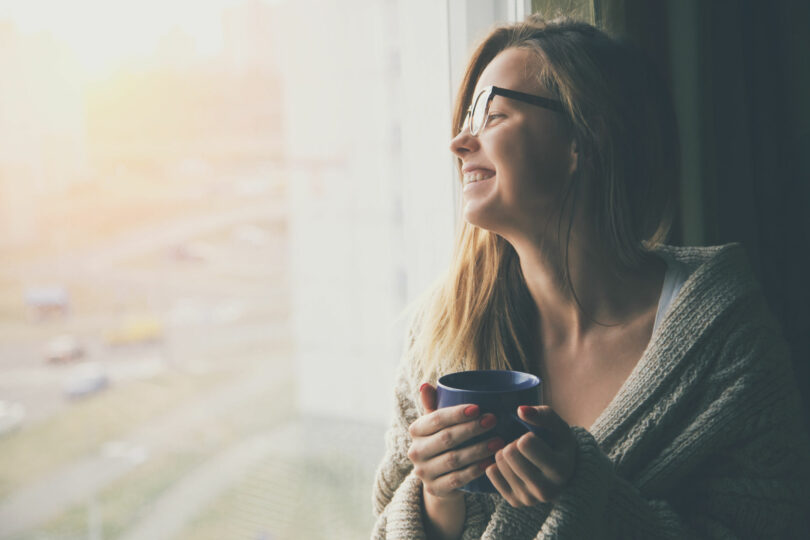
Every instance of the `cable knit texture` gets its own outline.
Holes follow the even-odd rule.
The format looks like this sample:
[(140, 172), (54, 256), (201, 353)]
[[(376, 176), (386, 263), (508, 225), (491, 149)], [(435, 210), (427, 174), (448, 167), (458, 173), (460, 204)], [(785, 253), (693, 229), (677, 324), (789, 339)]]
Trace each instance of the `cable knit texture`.
[[(498, 494), (466, 494), (466, 519), (462, 538), (508, 539), (687, 538), (809, 538), (810, 445), (801, 418), (801, 409), (785, 342), (766, 307), (740, 246), (732, 244), (709, 248), (658, 248), (689, 266), (690, 275), (629, 378), (590, 429), (572, 428), (578, 444), (577, 467), (569, 484), (553, 503), (514, 509)], [(372, 539), (424, 539), (421, 485), (406, 454), (411, 441), (407, 428), (420, 415), (418, 389), (421, 383), (406, 352), (395, 390), (397, 412), (387, 435), (387, 452), (377, 472), (373, 501), (376, 520)]]

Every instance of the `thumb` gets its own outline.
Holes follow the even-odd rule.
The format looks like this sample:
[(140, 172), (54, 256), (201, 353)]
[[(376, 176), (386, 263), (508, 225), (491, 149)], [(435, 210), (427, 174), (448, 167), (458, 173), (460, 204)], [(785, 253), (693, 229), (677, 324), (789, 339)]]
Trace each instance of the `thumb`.
[(426, 414), (432, 412), (436, 410), (436, 391), (434, 387), (429, 383), (424, 383), (419, 389), (421, 401)]

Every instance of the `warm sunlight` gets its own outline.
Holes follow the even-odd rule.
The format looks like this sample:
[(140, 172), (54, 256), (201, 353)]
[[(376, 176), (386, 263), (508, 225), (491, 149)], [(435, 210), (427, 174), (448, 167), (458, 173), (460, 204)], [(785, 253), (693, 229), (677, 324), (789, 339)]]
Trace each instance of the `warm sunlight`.
[(388, 403), (404, 329), (401, 313), (410, 295), (435, 275), (453, 236), (453, 186), (446, 134), (450, 113), (448, 85), (450, 49), (444, 2), (401, 0), (0, 0), (0, 353), (0, 538), (52, 538), (317, 540), (366, 537), (372, 523), (370, 491), (391, 408)]
[[(223, 40), (222, 13), (229, 7), (246, 2), (237, 0), (207, 0), (203, 1), (185, 0), (143, 0), (136, 2), (117, 0), (76, 0), (68, 3), (51, 0), (6, 0), (0, 4), (0, 23), (10, 23), (22, 34), (50, 34), (58, 46), (67, 48), (63, 52), (73, 57), (81, 68), (83, 78), (95, 79), (130, 62), (140, 62), (150, 59), (162, 48), (181, 45), (192, 56), (211, 57), (221, 52)], [(279, 0), (263, 4), (279, 4)]]

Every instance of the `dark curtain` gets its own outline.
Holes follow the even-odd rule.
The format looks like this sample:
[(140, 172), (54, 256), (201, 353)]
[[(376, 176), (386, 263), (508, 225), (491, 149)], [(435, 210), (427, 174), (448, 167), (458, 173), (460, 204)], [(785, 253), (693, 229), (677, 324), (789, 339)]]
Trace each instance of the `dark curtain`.
[(810, 3), (802, 1), (703, 0), (594, 0), (594, 21), (609, 32), (634, 41), (656, 59), (670, 81), (677, 107), (683, 148), (684, 176), (681, 187), (682, 211), (675, 241), (697, 246), (740, 242), (744, 245), (775, 316), (779, 319), (791, 349), (796, 378), (804, 399), (805, 421), (810, 426), (810, 217)]

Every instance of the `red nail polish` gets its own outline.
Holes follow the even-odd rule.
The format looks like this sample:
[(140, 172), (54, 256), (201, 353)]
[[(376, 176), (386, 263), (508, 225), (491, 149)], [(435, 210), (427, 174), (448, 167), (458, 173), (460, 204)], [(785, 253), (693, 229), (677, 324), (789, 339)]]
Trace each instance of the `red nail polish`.
[(481, 419), (480, 424), (481, 426), (485, 428), (489, 428), (493, 427), (496, 423), (496, 418), (494, 415), (488, 414)]
[(492, 452), (495, 452), (500, 449), (504, 447), (504, 441), (500, 438), (496, 438), (489, 442), (487, 445), (488, 450)]
[(537, 416), (537, 412), (535, 408), (528, 406), (520, 406), (519, 408), (521, 413), (528, 417), (535, 417)]
[(429, 383), (425, 382), (420, 386), (419, 391), (420, 393), (424, 390), (426, 386), (429, 386)]
[(465, 416), (469, 417), (473, 417), (478, 415), (479, 411), (479, 407), (476, 405), (470, 405), (464, 409), (464, 412)]

